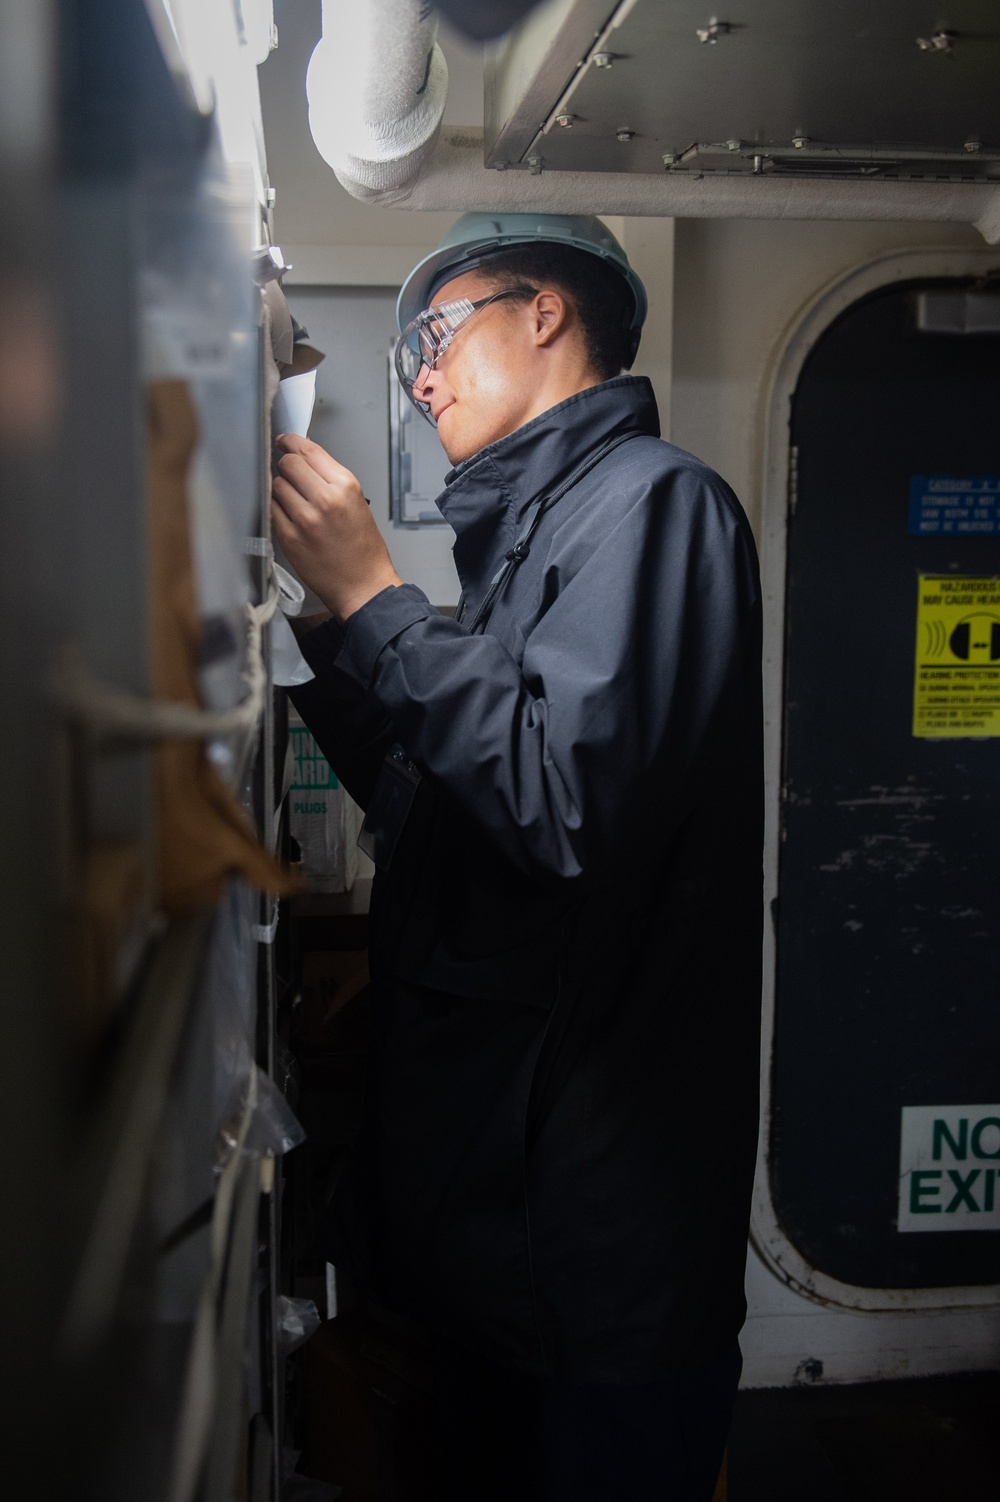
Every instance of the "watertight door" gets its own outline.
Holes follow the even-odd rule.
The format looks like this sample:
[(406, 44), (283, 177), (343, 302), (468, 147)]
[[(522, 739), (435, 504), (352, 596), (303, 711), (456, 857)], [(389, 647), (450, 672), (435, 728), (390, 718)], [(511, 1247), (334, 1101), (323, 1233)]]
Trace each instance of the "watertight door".
[(877, 1288), (965, 1286), (1000, 1282), (1000, 296), (942, 284), (931, 288), (895, 287), (860, 301), (824, 333), (802, 372), (791, 415), (798, 489), (789, 523), (784, 747), (771, 1166), (773, 1200), (784, 1229), (812, 1266), (847, 1283)]

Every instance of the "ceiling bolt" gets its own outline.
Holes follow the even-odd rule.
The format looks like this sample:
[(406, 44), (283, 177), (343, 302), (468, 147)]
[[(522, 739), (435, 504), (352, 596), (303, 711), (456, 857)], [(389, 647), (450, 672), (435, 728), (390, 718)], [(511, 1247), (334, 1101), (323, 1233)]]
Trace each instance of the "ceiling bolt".
[(797, 133), (792, 138), (791, 145), (797, 149), (804, 149), (809, 143), (809, 137), (802, 133)]
[(571, 128), (577, 117), (571, 113), (563, 113), (555, 117), (555, 123), (560, 127), (566, 129)]
[(928, 36), (918, 36), (915, 41), (921, 51), (934, 52), (948, 56), (953, 54), (958, 33), (941, 29)]
[(714, 16), (709, 19), (707, 27), (696, 29), (696, 35), (700, 43), (714, 45), (723, 36), (727, 35), (731, 29), (730, 23), (720, 21)]
[(633, 139), (635, 132), (626, 128), (616, 131), (616, 138), (619, 142), (626, 143)]
[(671, 152), (667, 152), (663, 154), (661, 159), (665, 167), (670, 167), (675, 164), (678, 159), (677, 153)]
[(538, 156), (530, 156), (527, 160), (531, 175), (541, 175), (542, 171), (542, 159)]
[(611, 69), (615, 60), (615, 55), (607, 52), (600, 52), (593, 55), (593, 59), (594, 65), (598, 68), (607, 70)]
[(735, 138), (731, 138), (726, 142), (727, 148), (730, 152), (739, 151), (742, 144), (741, 140)]

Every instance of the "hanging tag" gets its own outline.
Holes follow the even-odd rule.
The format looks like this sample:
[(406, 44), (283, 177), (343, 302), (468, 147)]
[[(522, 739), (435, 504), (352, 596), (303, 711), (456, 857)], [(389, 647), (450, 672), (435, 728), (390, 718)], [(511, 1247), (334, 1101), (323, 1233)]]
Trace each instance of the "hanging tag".
[(277, 932), (279, 913), (279, 899), (274, 897), (269, 923), (253, 925), (253, 938), (257, 943), (269, 945), (273, 943)]
[(420, 771), (407, 756), (402, 747), (397, 744), (391, 747), (385, 758), (357, 843), (359, 848), (370, 857), (378, 870), (383, 871), (389, 868), (421, 779)]
[(279, 591), (279, 607), (287, 617), (295, 617), (301, 613), (305, 599), (305, 589), (301, 582), (288, 571), (276, 562), (272, 562), (272, 575)]

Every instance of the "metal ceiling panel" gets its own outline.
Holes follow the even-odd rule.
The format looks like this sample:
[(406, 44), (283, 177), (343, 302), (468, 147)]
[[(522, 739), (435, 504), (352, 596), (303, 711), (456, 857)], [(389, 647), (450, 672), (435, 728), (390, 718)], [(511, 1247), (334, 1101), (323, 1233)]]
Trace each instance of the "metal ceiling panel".
[(518, 27), (486, 51), (484, 73), (484, 132), (487, 145), (503, 137), (503, 162), (520, 162), (552, 110), (554, 99), (587, 62), (615, 7), (614, 0), (547, 0)]
[[(939, 10), (931, 0), (744, 0), (717, 15), (698, 0), (624, 0), (595, 34), (593, 0), (574, 35), (591, 34), (590, 46), (568, 67), (565, 50), (551, 49), (521, 92), (500, 54), (489, 63), (494, 96), (506, 99), (505, 119), (487, 120), (487, 163), (602, 172), (743, 172), (912, 178), (1000, 178), (1000, 9), (995, 0), (951, 0)], [(577, 6), (562, 4), (561, 23), (565, 32)]]

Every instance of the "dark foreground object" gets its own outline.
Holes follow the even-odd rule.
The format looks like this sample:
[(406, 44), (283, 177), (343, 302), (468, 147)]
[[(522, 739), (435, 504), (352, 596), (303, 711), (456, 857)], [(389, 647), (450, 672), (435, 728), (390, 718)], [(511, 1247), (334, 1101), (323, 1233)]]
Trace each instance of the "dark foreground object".
[(671, 1502), (710, 1502), (720, 1470), (742, 1363), (737, 1346), (722, 1359), (707, 1367), (647, 1383), (578, 1385), (519, 1374), (489, 1361), (456, 1351), (440, 1353), (435, 1364), (437, 1403), (444, 1439), (449, 1502), (633, 1502), (643, 1498), (669, 1498)]
[(434, 1354), (427, 1342), (397, 1326), (357, 1310), (322, 1327), (305, 1348), (302, 1473), (342, 1487), (341, 1502), (640, 1502), (704, 1502), (725, 1496), (724, 1485), (716, 1489), (740, 1368), (737, 1348), (712, 1366), (648, 1384), (578, 1386), (516, 1374), (486, 1360), (446, 1348)]
[(988, 1502), (1000, 1496), (1000, 1374), (928, 1379), (837, 1387), (742, 1392), (738, 1397), (728, 1451), (729, 1502), (896, 1502)]

